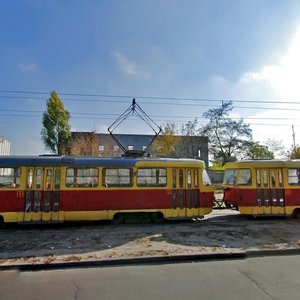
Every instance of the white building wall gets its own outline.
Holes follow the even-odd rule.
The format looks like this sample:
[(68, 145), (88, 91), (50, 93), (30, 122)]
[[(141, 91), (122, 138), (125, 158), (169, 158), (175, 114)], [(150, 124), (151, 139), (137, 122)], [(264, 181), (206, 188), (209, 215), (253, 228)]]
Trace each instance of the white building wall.
[(0, 155), (10, 155), (10, 142), (2, 138), (0, 138)]

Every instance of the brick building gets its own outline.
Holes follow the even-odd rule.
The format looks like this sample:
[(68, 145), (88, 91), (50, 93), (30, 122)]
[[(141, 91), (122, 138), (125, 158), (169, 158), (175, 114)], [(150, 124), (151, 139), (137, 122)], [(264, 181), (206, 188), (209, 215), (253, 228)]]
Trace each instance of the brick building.
[[(174, 136), (177, 140), (176, 145), (177, 150), (173, 157), (192, 158), (197, 159), (203, 160), (208, 167), (208, 138), (201, 136)], [(85, 132), (73, 132), (73, 137), (90, 137), (97, 136), (97, 143), (98, 151), (97, 155), (103, 157), (121, 157), (124, 153), (120, 147), (112, 137), (110, 134)], [(117, 139), (126, 150), (133, 151), (144, 151), (152, 140), (155, 135), (131, 134), (114, 134)], [(155, 150), (150, 146), (145, 153), (151, 156), (151, 155), (155, 154)], [(170, 155), (167, 157), (172, 157)]]

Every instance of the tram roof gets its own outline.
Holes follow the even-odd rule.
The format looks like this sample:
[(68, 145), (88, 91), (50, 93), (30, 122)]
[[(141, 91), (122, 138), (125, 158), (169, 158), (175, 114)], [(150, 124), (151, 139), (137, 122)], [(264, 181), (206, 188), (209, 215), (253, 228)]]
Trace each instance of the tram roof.
[(257, 168), (255, 167), (261, 168), (265, 167), (266, 168), (272, 168), (287, 167), (296, 168), (294, 167), (300, 168), (300, 159), (293, 159), (295, 160), (287, 159), (278, 160), (280, 159), (275, 159), (273, 160), (244, 160), (232, 162), (229, 162), (224, 165), (225, 169), (236, 168)]
[(138, 165), (153, 165), (158, 164), (175, 165), (179, 164), (180, 165), (185, 164), (190, 167), (195, 166), (204, 166), (204, 162), (200, 160), (192, 159), (161, 158), (150, 158), (146, 157), (134, 158), (124, 157), (110, 158), (88, 157), (62, 156), (49, 155), (49, 156), (44, 155), (40, 156), (12, 156), (0, 156), (0, 167), (6, 167), (29, 166), (35, 167), (38, 166), (44, 167), (65, 166), (78, 166), (80, 167), (89, 166), (132, 167)]

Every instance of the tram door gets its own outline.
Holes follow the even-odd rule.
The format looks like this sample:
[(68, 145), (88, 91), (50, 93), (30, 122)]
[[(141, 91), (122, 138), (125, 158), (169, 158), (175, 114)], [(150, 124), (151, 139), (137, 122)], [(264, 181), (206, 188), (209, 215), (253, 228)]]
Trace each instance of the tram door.
[(199, 196), (199, 191), (194, 187), (198, 185), (198, 172), (195, 176), (197, 170), (191, 169), (173, 169), (173, 178), (172, 205), (173, 211), (174, 209), (173, 217), (188, 217), (198, 215), (199, 201), (198, 202)]
[(186, 169), (186, 187), (185, 191), (186, 205), (187, 210), (186, 211), (187, 216), (190, 217), (199, 215), (199, 200), (198, 179), (198, 170), (196, 169)]
[[(59, 192), (55, 190), (54, 186), (56, 178), (55, 180), (56, 169), (50, 168), (44, 168), (38, 167), (34, 168), (30, 166), (27, 170), (25, 199), (24, 216), (24, 221), (45, 221), (58, 220), (59, 196)], [(58, 168), (57, 171), (61, 171)], [(59, 177), (60, 179), (60, 172)]]
[(265, 214), (285, 214), (285, 206), (283, 186), (283, 182), (282, 169), (276, 168), (272, 169), (257, 169), (256, 172), (257, 201), (257, 205), (260, 213)]
[(184, 170), (182, 169), (174, 169), (176, 168), (172, 169), (172, 201), (173, 217), (185, 217), (186, 215), (185, 203), (185, 199), (184, 182), (185, 184), (184, 175)]
[(56, 168), (46, 168), (44, 172), (45, 174), (44, 186), (44, 190), (42, 210), (42, 220), (45, 221), (58, 221), (59, 219), (59, 206), (60, 186), (60, 169)]

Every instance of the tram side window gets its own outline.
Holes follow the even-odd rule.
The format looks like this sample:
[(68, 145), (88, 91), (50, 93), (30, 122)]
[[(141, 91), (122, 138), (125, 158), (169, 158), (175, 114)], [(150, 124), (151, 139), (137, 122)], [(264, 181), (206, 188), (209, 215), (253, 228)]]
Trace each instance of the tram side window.
[(300, 169), (288, 169), (288, 181), (289, 185), (300, 185)]
[(275, 187), (276, 186), (275, 171), (274, 170), (270, 170), (270, 183), (271, 187)]
[(98, 176), (99, 172), (97, 168), (68, 168), (66, 174), (66, 186), (69, 187), (76, 187), (80, 188), (89, 187), (97, 187), (98, 185)]
[(187, 187), (190, 189), (192, 186), (192, 179), (191, 170), (187, 170)]
[(194, 183), (196, 189), (198, 186), (198, 170), (196, 169), (194, 169)]
[(49, 169), (46, 171), (45, 188), (47, 190), (51, 190), (52, 188), (52, 171), (53, 170)]
[(102, 185), (106, 187), (128, 187), (132, 186), (132, 171), (131, 169), (119, 168), (107, 168), (103, 169), (103, 180)]
[(27, 171), (26, 186), (27, 189), (32, 189), (33, 187), (33, 168), (29, 168)]
[(236, 170), (232, 169), (229, 169), (225, 170), (224, 178), (223, 180), (223, 184), (230, 185), (235, 185), (236, 183)]
[(260, 170), (256, 170), (256, 183), (257, 187), (261, 187), (261, 179)]
[(35, 189), (41, 189), (42, 187), (42, 169), (39, 168), (35, 170)]
[(17, 188), (20, 186), (20, 182), (21, 170), (20, 168), (0, 168), (0, 188)]
[(202, 173), (202, 177), (203, 183), (205, 186), (209, 186), (211, 185), (211, 181), (209, 176), (206, 170), (207, 169), (203, 169)]
[(175, 188), (176, 188), (177, 182), (177, 171), (178, 170), (174, 169), (172, 171), (172, 181), (173, 179), (172, 183), (172, 187)]
[(54, 189), (60, 189), (60, 185), (61, 171), (60, 169), (55, 169), (55, 174), (54, 185)]
[(66, 174), (66, 186), (69, 187), (74, 187), (75, 185), (75, 170), (72, 168), (68, 168)]
[(167, 174), (166, 169), (158, 168), (142, 168), (137, 170), (137, 185), (142, 187), (147, 186), (155, 187), (156, 186), (166, 186), (167, 182)]
[(279, 186), (282, 187), (283, 185), (282, 172), (281, 168), (279, 171), (278, 169), (278, 176)]
[(237, 183), (235, 184), (240, 185), (251, 185), (252, 183), (252, 179), (250, 169), (240, 169), (238, 173)]
[(179, 172), (179, 188), (184, 188), (184, 178), (183, 169), (180, 169)]
[(263, 185), (264, 187), (268, 187), (268, 170), (263, 170)]

